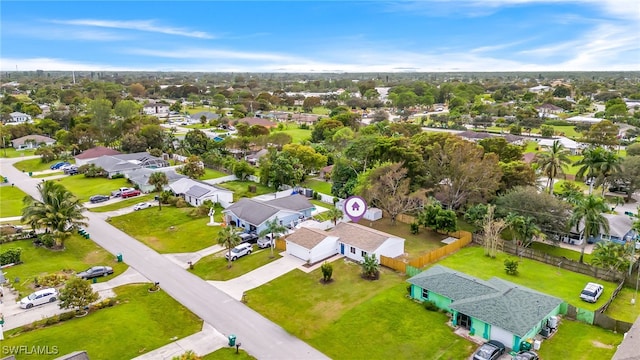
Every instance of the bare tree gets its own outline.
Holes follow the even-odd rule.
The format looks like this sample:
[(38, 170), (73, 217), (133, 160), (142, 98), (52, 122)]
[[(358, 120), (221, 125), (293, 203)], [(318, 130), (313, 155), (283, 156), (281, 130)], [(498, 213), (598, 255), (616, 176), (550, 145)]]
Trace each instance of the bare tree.
[(484, 220), (483, 225), (484, 241), (485, 255), (495, 259), (498, 247), (502, 242), (501, 233), (507, 226), (506, 222), (502, 219), (494, 219), (494, 213), (495, 205), (489, 205), (487, 209), (487, 213)]

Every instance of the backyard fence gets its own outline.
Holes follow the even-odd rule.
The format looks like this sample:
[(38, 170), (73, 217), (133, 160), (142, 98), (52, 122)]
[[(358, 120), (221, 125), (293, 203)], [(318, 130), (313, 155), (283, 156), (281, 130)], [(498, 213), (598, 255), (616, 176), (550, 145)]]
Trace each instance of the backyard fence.
[(406, 273), (406, 268), (407, 264), (403, 261), (381, 255), (380, 258), (380, 264), (384, 266), (403, 273)]
[(286, 241), (283, 239), (276, 239), (275, 242), (275, 247), (277, 250), (284, 251), (286, 250)]

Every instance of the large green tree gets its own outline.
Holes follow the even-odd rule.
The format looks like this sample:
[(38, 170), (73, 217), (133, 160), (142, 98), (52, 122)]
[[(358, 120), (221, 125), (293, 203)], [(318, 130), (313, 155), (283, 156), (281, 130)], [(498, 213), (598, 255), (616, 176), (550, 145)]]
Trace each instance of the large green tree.
[(52, 237), (55, 247), (60, 248), (64, 248), (64, 241), (80, 227), (87, 225), (86, 218), (83, 214), (84, 208), (81, 201), (61, 184), (53, 181), (46, 181), (37, 185), (37, 187), (41, 200), (37, 200), (30, 196), (26, 196), (23, 200), (24, 206), (22, 213), (21, 222), (29, 224), (33, 229), (45, 229), (47, 237)]
[(297, 158), (288, 153), (273, 151), (273, 150), (260, 161), (260, 180), (265, 185), (273, 187), (276, 191), (280, 189), (282, 185), (296, 186), (300, 184), (304, 177), (304, 167)]
[(588, 195), (583, 198), (574, 208), (570, 218), (569, 225), (578, 229), (582, 228), (583, 240), (581, 248), (580, 263), (583, 262), (585, 248), (589, 238), (596, 237), (601, 234), (609, 234), (609, 223), (607, 218), (602, 215), (610, 209), (603, 198), (592, 195)]
[(98, 293), (94, 291), (89, 281), (83, 279), (79, 277), (73, 277), (67, 281), (64, 287), (60, 291), (60, 303), (59, 305), (61, 309), (75, 308), (76, 312), (80, 312), (86, 307), (99, 299)]

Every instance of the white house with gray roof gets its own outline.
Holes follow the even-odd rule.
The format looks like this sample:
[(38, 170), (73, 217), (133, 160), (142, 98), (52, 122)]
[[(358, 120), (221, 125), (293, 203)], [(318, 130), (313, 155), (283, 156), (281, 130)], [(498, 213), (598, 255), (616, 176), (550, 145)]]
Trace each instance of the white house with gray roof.
[(160, 168), (169, 166), (168, 162), (160, 158), (153, 156), (146, 152), (142, 152), (138, 153), (110, 155), (105, 155), (89, 161), (87, 163), (95, 165), (102, 168), (107, 173), (109, 178), (110, 178), (118, 174), (125, 174), (132, 171), (143, 168)]
[(169, 185), (183, 178), (187, 178), (187, 176), (180, 174), (176, 173), (173, 168), (163, 168), (155, 169), (145, 168), (141, 168), (129, 172), (124, 176), (129, 179), (129, 181), (138, 187), (142, 192), (147, 193), (152, 192), (156, 186), (149, 184), (149, 179), (151, 175), (156, 172), (161, 172), (165, 174), (168, 181), (168, 185), (164, 187), (167, 189)]
[(9, 114), (10, 116), (10, 120), (5, 123), (8, 125), (14, 125), (26, 123), (31, 123), (33, 118), (29, 115), (21, 112), (13, 112)]
[(310, 217), (314, 207), (305, 196), (297, 194), (266, 201), (261, 201), (248, 198), (242, 198), (235, 203), (224, 210), (225, 222), (233, 226), (237, 226), (243, 228), (245, 232), (259, 233), (266, 228), (266, 223), (277, 218), (281, 224), (292, 228), (300, 222)]
[(562, 313), (566, 313), (567, 304), (561, 299), (494, 277), (486, 281), (465, 274), (440, 265), (436, 265), (408, 279), (411, 286), (411, 297), (421, 301), (431, 301), (439, 308), (452, 314), (452, 325), (468, 329), (470, 333), (488, 340), (496, 340), (501, 342), (508, 348), (518, 351), (523, 342), (534, 337), (547, 325), (550, 318)]
[(193, 206), (197, 206), (202, 205), (205, 201), (209, 200), (215, 203), (219, 203), (224, 208), (229, 207), (233, 201), (233, 191), (215, 185), (211, 185), (206, 183), (185, 177), (177, 180), (168, 186), (173, 193), (184, 198), (187, 202)]
[(301, 227), (286, 238), (286, 253), (290, 254), (312, 264), (319, 262), (332, 256), (338, 253), (338, 237), (330, 235), (324, 230), (313, 228)]

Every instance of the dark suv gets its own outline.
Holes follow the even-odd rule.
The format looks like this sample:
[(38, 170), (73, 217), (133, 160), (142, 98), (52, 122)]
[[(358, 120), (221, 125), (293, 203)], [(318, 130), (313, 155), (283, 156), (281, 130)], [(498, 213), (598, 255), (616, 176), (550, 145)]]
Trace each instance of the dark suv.
[(241, 239), (241, 243), (256, 243), (258, 239), (258, 237), (256, 234), (252, 233), (241, 233), (243, 234), (239, 234), (239, 235)]

